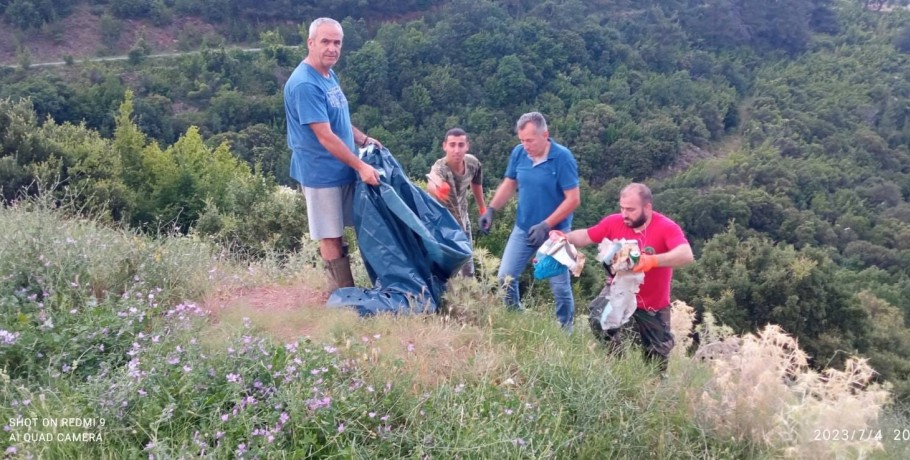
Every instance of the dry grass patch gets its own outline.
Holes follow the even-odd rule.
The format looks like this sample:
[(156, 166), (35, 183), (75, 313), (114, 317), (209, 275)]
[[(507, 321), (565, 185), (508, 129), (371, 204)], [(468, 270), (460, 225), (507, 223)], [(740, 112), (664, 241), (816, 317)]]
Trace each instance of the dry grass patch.
[(213, 326), (208, 336), (209, 342), (220, 343), (233, 331), (241, 330), (246, 323), (276, 339), (286, 343), (308, 338), (318, 344), (331, 344), (374, 371), (391, 373), (409, 378), (415, 392), (446, 383), (480, 379), (495, 380), (503, 360), (499, 351), (482, 328), (439, 315), (398, 316), (385, 314), (361, 319), (353, 309), (325, 307), (326, 293), (321, 290), (320, 278), (312, 286), (309, 279), (281, 285), (235, 287), (206, 302), (206, 309), (212, 313)]
[[(795, 339), (785, 334), (778, 326), (768, 325), (758, 333), (726, 338), (702, 345), (694, 357), (708, 366), (710, 375), (703, 389), (693, 389), (688, 396), (691, 412), (699, 425), (708, 432), (720, 438), (743, 440), (777, 449), (786, 456), (796, 458), (862, 458), (882, 448), (882, 443), (868, 434), (869, 428), (878, 426), (880, 413), (891, 397), (887, 388), (872, 382), (874, 372), (864, 359), (849, 358), (844, 370), (827, 369), (820, 373), (808, 369), (806, 354), (799, 348)], [(858, 435), (862, 430), (866, 430), (865, 436)]]
[(339, 335), (329, 338), (343, 344), (345, 348), (359, 354), (358, 359), (382, 371), (392, 372), (409, 380), (415, 394), (439, 385), (479, 380), (493, 380), (503, 365), (502, 351), (490, 341), (489, 334), (478, 327), (453, 323), (440, 316), (404, 316), (380, 315), (360, 321), (348, 328), (338, 331)]

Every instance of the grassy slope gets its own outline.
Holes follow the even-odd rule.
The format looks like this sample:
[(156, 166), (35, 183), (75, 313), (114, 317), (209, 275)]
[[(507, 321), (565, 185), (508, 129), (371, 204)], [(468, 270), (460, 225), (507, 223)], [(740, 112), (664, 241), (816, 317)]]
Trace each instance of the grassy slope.
[[(621, 358), (607, 356), (582, 327), (572, 336), (560, 332), (545, 304), (532, 306), (531, 314), (511, 314), (500, 308), (492, 292), (492, 270), (479, 282), (454, 285), (451, 300), (470, 312), (465, 323), (443, 315), (360, 319), (348, 310), (328, 310), (319, 303), (319, 272), (305, 261), (316, 248), (308, 247), (281, 267), (271, 260), (244, 266), (218, 258), (202, 243), (186, 237), (145, 238), (29, 204), (0, 210), (4, 278), (0, 284), (0, 328), (16, 335), (11, 344), (1, 344), (0, 413), (4, 419), (76, 417), (106, 422), (102, 428), (45, 430), (54, 436), (71, 431), (101, 434), (104, 442), (22, 441), (29, 428), (11, 426), (0, 442), (2, 449), (49, 458), (130, 458), (150, 455), (166, 458), (187, 455), (285, 457), (311, 456), (373, 458), (424, 457), (503, 458), (732, 458), (777, 456), (794, 443), (770, 447), (747, 436), (728, 436), (722, 423), (710, 424), (699, 396), (712, 380), (710, 370), (681, 355), (672, 362), (670, 377), (662, 381), (633, 348)], [(722, 395), (718, 396), (755, 406), (750, 393)], [(299, 293), (298, 300), (272, 306), (268, 299), (282, 298), (282, 293)], [(829, 456), (846, 444), (828, 443), (815, 449)], [(207, 299), (208, 315), (189, 300)], [(265, 289), (270, 295), (257, 297), (253, 293)], [(894, 451), (882, 455), (899, 459)]]

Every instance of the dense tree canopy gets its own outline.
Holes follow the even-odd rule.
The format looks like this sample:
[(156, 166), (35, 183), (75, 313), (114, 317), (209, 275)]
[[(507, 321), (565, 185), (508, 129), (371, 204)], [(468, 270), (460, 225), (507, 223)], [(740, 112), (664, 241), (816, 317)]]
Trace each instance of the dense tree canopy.
[[(74, 66), (59, 70), (4, 70), (0, 76), (0, 178), (4, 200), (57, 179), (115, 220), (154, 231), (165, 227), (197, 232), (256, 253), (271, 248), (294, 249), (306, 224), (299, 198), (276, 192), (275, 183), (290, 185), (281, 87), (304, 54), (307, 22), (318, 15), (341, 18), (345, 29), (345, 48), (337, 68), (357, 125), (387, 145), (413, 177), (420, 178), (442, 153), (439, 147), (444, 130), (458, 125), (469, 132), (473, 153), (483, 161), (487, 189), (498, 184), (515, 140), (514, 122), (521, 113), (538, 109), (548, 117), (551, 137), (573, 149), (579, 164), (583, 202), (576, 214), (575, 226), (589, 226), (616, 209), (617, 191), (631, 180), (645, 181), (654, 188), (656, 209), (678, 220), (696, 249), (697, 264), (679, 271), (676, 294), (740, 330), (751, 330), (773, 321), (796, 335), (819, 362), (835, 359), (836, 350), (867, 354), (908, 395), (906, 318), (910, 317), (910, 55), (907, 11), (877, 12), (885, 2), (717, 0), (605, 1), (554, 0), (358, 1), (321, 2), (190, 0), (96, 0), (112, 34), (126, 17), (161, 25), (178, 16), (196, 15), (214, 24), (220, 37), (182, 36), (183, 43), (204, 49), (172, 59)], [(29, 33), (66, 15), (77, 2), (0, 1), (5, 22)], [(501, 250), (514, 208), (507, 208), (491, 235), (476, 240), (494, 252)], [(232, 50), (218, 42), (258, 39), (264, 51), (257, 53)], [(579, 300), (590, 298), (598, 285), (591, 276), (578, 285)]]

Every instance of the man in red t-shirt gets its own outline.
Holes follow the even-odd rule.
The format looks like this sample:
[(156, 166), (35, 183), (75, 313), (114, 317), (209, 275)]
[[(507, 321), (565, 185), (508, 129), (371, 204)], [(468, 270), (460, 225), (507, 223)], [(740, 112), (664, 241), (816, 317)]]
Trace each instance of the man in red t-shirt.
[[(666, 369), (668, 356), (675, 343), (670, 327), (670, 294), (673, 268), (691, 263), (694, 259), (691, 247), (678, 224), (652, 209), (652, 195), (649, 187), (639, 183), (632, 183), (622, 190), (619, 201), (620, 212), (606, 217), (596, 225), (586, 229), (575, 230), (566, 235), (568, 241), (578, 247), (600, 242), (605, 239), (614, 240), (621, 238), (638, 241), (642, 255), (632, 271), (646, 273), (637, 298), (637, 308), (633, 316), (647, 356), (651, 359), (658, 358), (662, 371)], [(610, 286), (609, 281), (601, 292), (590, 305), (590, 324), (595, 335), (617, 349), (621, 345), (619, 329), (602, 331), (599, 320), (600, 314), (609, 300)]]

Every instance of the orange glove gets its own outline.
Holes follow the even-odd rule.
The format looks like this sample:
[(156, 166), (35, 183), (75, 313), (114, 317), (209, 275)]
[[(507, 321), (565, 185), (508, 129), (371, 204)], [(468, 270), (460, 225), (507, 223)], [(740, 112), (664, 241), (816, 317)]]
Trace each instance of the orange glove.
[(657, 256), (655, 255), (642, 254), (639, 259), (638, 263), (633, 267), (633, 271), (639, 273), (643, 272), (647, 272), (654, 268), (658, 266)]
[(451, 188), (449, 182), (444, 182), (436, 187), (436, 196), (439, 200), (444, 201), (448, 201)]
[(482, 206), (478, 208), (478, 214), (481, 215), (485, 214), (486, 210), (486, 207)]

